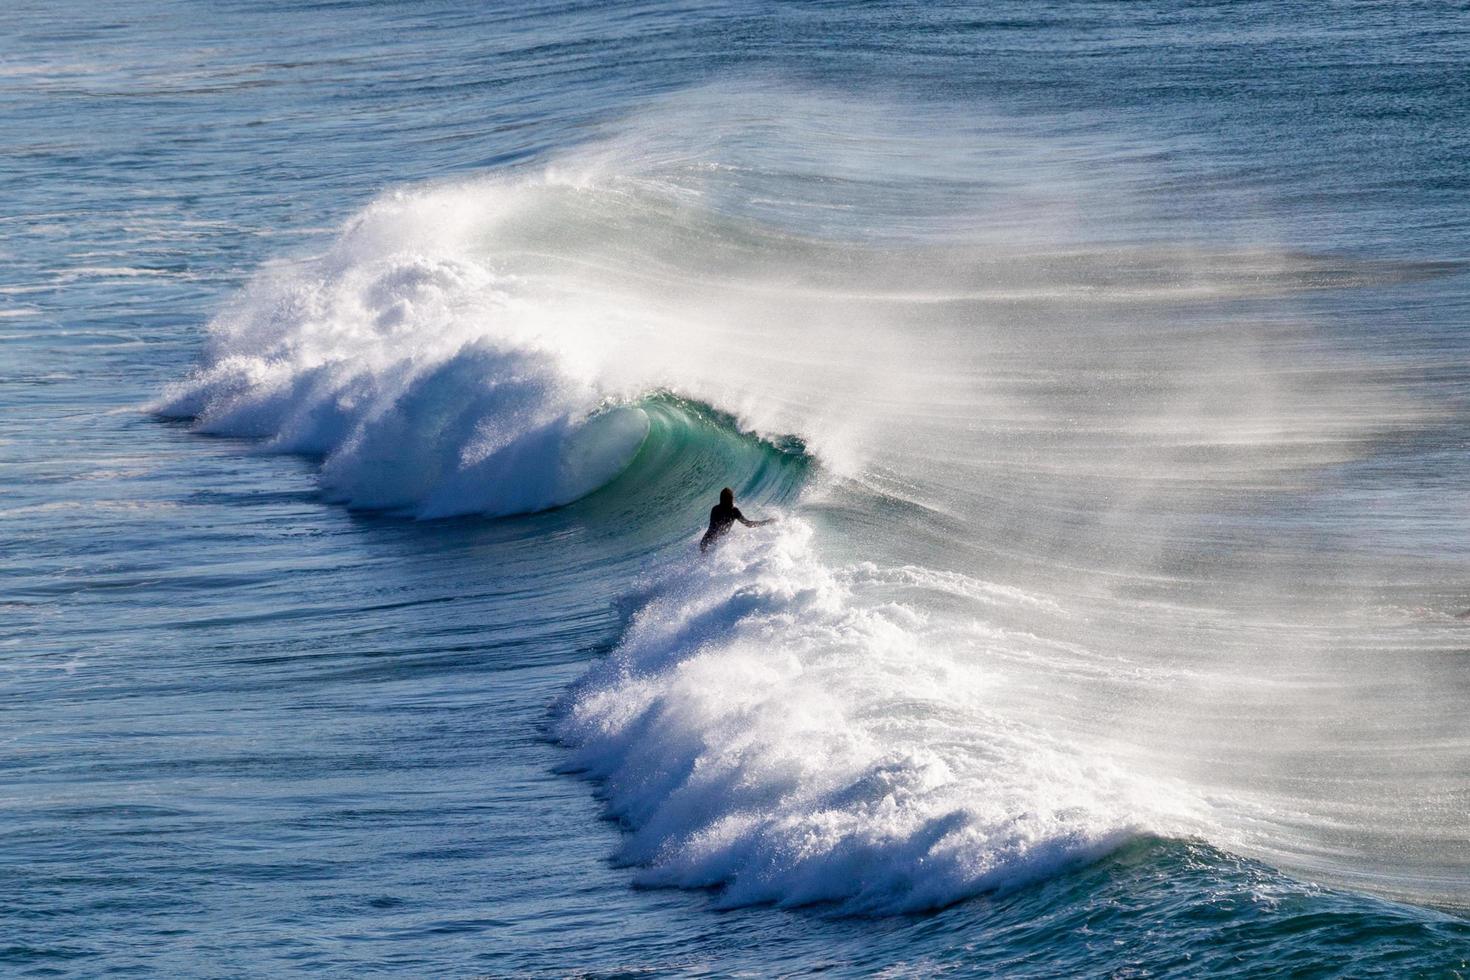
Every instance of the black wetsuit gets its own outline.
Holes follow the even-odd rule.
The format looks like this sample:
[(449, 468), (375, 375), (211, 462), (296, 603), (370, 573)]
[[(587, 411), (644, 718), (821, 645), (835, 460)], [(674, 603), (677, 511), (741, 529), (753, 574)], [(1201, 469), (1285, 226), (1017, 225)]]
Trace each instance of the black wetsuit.
[(722, 503), (714, 506), (711, 511), (708, 530), (700, 542), (701, 550), (705, 550), (728, 531), (736, 520), (748, 525), (752, 523), (745, 519), (740, 510), (732, 504), (728, 505)]

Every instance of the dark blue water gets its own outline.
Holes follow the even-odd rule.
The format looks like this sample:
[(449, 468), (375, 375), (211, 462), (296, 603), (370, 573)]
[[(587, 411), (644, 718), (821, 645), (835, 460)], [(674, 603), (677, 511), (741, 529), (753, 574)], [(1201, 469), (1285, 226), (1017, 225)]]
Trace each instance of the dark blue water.
[[(0, 582), (0, 972), (20, 975), (491, 974), (1462, 975), (1470, 971), (1470, 807), (1464, 483), (1470, 240), (1470, 10), (1442, 4), (736, 4), (19, 3), (0, 11)], [(692, 545), (719, 486), (729, 484), (752, 515), (784, 517), (699, 564)]]

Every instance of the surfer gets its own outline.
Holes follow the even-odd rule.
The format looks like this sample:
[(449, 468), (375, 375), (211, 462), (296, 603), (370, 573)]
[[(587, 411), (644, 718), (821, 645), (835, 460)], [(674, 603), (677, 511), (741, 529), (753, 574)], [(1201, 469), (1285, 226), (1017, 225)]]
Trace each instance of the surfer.
[(701, 552), (706, 552), (708, 548), (727, 533), (736, 520), (748, 527), (757, 527), (774, 523), (775, 518), (757, 521), (748, 520), (734, 504), (734, 494), (731, 488), (725, 487), (720, 494), (720, 501), (711, 511), (708, 530), (701, 540), (700, 545)]

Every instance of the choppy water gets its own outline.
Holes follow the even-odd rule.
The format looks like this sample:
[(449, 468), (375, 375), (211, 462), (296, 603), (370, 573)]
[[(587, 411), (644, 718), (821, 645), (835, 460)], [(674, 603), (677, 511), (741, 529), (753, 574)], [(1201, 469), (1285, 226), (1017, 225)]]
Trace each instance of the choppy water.
[[(0, 746), (0, 963), (13, 974), (795, 974), (1460, 975), (1470, 970), (1470, 753), (1465, 442), (1470, 235), (1470, 14), (1446, 5), (599, 5), (141, 3), (18, 5), (0, 12), (0, 236), (4, 736)], [(699, 558), (694, 541), (724, 484), (751, 515), (782, 517)]]

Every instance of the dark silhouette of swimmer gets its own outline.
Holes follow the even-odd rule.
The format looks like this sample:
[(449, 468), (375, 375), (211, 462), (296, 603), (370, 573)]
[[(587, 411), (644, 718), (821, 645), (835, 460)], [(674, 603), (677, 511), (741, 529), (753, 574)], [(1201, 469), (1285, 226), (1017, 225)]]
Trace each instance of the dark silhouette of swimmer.
[(709, 528), (700, 543), (701, 552), (706, 552), (711, 545), (715, 543), (729, 531), (734, 522), (738, 521), (747, 527), (757, 527), (774, 523), (774, 518), (757, 521), (748, 520), (734, 504), (734, 494), (731, 488), (726, 487), (721, 491), (719, 504), (711, 509)]

